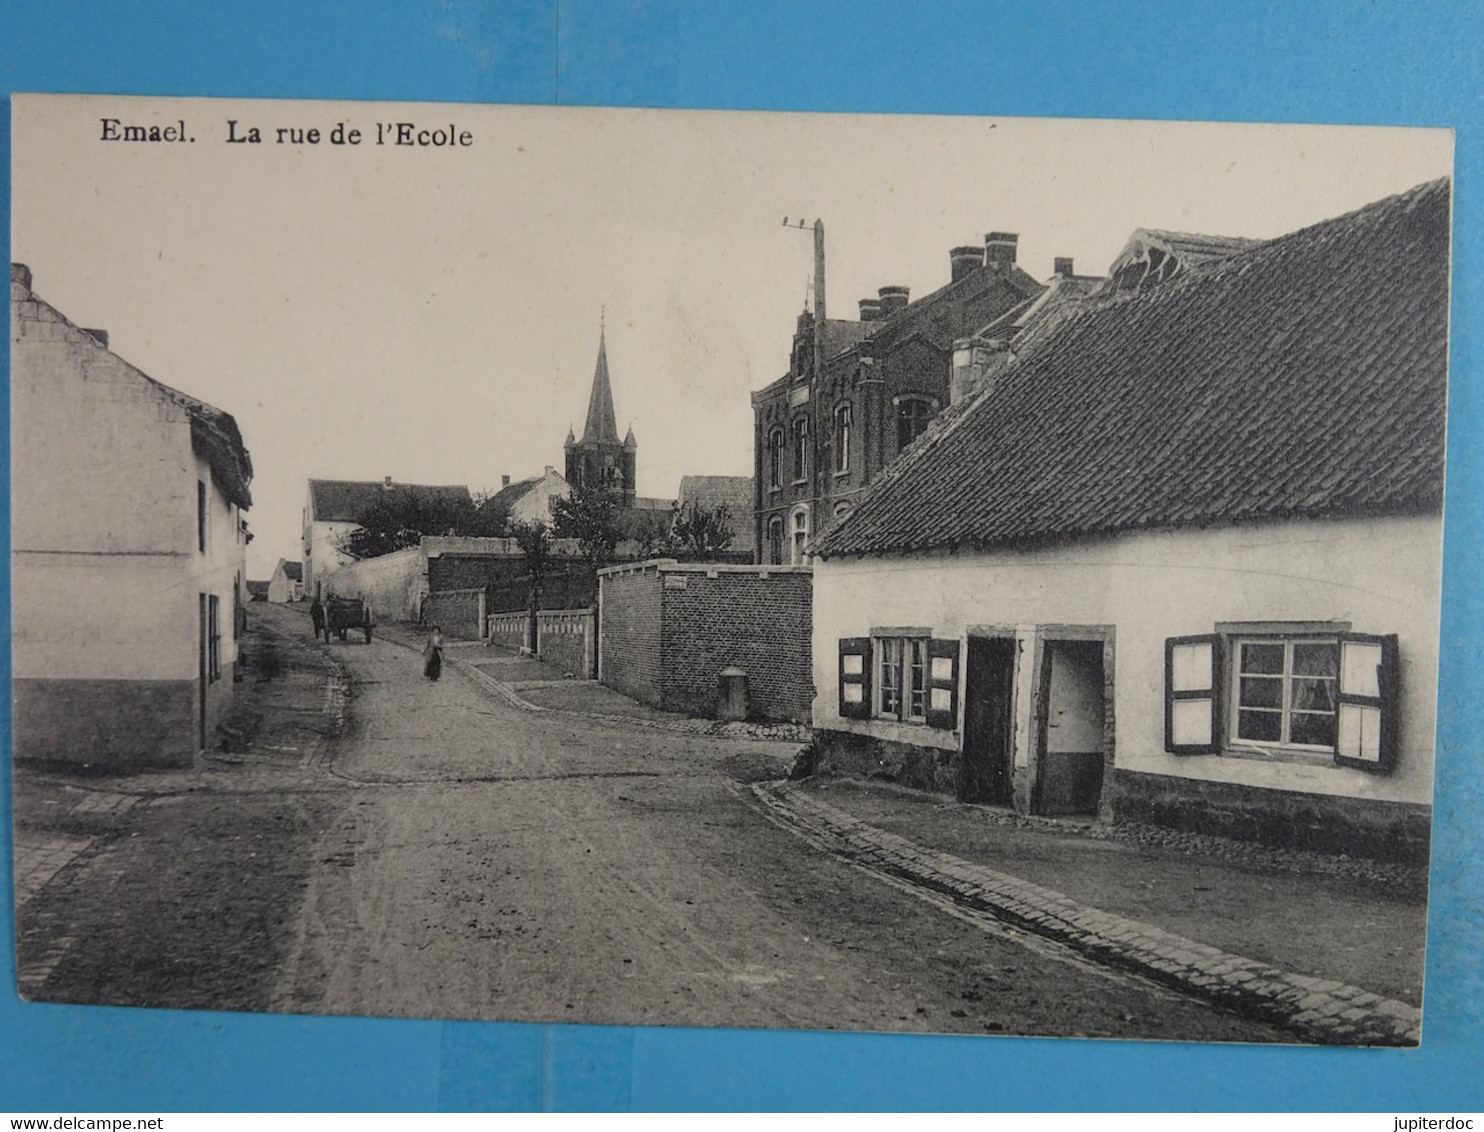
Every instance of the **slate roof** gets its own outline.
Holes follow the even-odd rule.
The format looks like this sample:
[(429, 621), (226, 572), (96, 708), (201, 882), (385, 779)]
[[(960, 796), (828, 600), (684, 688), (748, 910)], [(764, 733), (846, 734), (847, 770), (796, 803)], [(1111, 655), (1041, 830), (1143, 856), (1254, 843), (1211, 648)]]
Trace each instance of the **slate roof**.
[(594, 377), (582, 440), (582, 444), (603, 443), (619, 443), (606, 351), (606, 333), (600, 330), (600, 341)]
[(704, 509), (713, 509), (724, 502), (727, 506), (733, 531), (730, 549), (738, 551), (751, 551), (754, 543), (753, 517), (754, 507), (753, 493), (755, 481), (749, 476), (713, 476), (685, 476), (681, 478), (677, 502), (681, 508), (693, 503)]
[(269, 591), (270, 581), (261, 581), (247, 580), (246, 585), (250, 596), (250, 600), (266, 600)]
[(298, 582), (302, 582), (303, 578), (302, 569), (302, 562), (296, 561), (281, 560), (280, 565), (286, 578), (291, 581)]
[[(309, 483), (312, 521), (344, 521), (355, 522), (380, 502), (386, 489), (385, 483), (376, 481), (344, 481), (311, 479)], [(442, 499), (452, 502), (473, 502), (467, 486), (406, 484), (393, 482), (392, 488), (399, 492), (412, 494), (422, 499)]]
[(507, 509), (511, 507), (530, 490), (541, 481), (542, 477), (531, 477), (507, 484), (497, 492), (490, 496), (486, 502), (486, 506), (491, 506), (497, 509)]
[(992, 387), (941, 418), (863, 494), (853, 513), (811, 548), (819, 556), (1025, 545), (1133, 530), (1350, 515), (1439, 513), (1442, 505), (1451, 183), (1444, 178), (1325, 222), (1191, 268), (1156, 288), (1087, 299), (1034, 327), (1015, 343), (1017, 358)]

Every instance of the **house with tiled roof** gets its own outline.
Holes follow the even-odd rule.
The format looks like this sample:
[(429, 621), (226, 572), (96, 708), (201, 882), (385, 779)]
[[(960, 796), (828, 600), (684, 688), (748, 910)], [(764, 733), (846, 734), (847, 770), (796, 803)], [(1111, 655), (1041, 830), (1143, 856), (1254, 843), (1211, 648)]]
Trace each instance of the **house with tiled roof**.
[(381, 481), (352, 481), (313, 479), (308, 481), (306, 502), (302, 515), (303, 593), (322, 597), (323, 583), (330, 573), (355, 560), (343, 548), (344, 540), (361, 525), (361, 520), (392, 494), (428, 506), (473, 507), (472, 497), (466, 485), (433, 485), (400, 483), (387, 476)]
[(1444, 179), (1276, 239), (1230, 248), (1166, 274), (1086, 294), (1014, 339), (1009, 358), (868, 488), (847, 520), (814, 542), (815, 751), (822, 771), (866, 773), (1034, 814), (1079, 813), (1375, 856), (1425, 858), (1430, 822), (1438, 656), (1451, 184)]
[(10, 514), (14, 753), (19, 760), (121, 772), (154, 766), (190, 766), (198, 753), (214, 745), (217, 728), (231, 708), (240, 629), (253, 464), (233, 415), (156, 380), (109, 349), (107, 332), (79, 327), (37, 293), (28, 267), (13, 263), (10, 276), (11, 348)]
[(847, 515), (869, 483), (918, 437), (951, 400), (950, 379), (955, 342), (1009, 312), (1022, 309), (1046, 288), (1016, 264), (1018, 236), (991, 231), (983, 244), (954, 248), (950, 254), (950, 282), (914, 302), (907, 286), (880, 287), (877, 296), (859, 301), (859, 320), (830, 318), (824, 303), (823, 227), (816, 229), (815, 309), (798, 315), (787, 374), (753, 394), (755, 462), (751, 511), (759, 563), (808, 564), (808, 543)]
[(570, 496), (571, 488), (565, 478), (548, 464), (541, 475), (512, 482), (509, 476), (503, 477), (502, 487), (485, 501), (484, 506), (493, 509), (495, 513), (505, 516), (509, 522), (527, 523), (540, 522), (549, 527), (553, 523), (551, 507), (554, 500)]

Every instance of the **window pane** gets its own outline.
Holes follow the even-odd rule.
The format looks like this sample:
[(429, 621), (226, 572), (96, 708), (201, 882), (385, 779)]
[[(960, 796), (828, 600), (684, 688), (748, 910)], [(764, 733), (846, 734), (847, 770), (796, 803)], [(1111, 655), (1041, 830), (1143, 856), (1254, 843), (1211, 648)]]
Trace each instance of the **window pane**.
[(1209, 699), (1175, 700), (1172, 705), (1172, 721), (1171, 736), (1174, 743), (1183, 746), (1207, 746), (1211, 743), (1212, 705)]
[(856, 653), (842, 655), (842, 672), (847, 675), (863, 675), (863, 655)]
[(1333, 712), (1335, 706), (1334, 683), (1333, 679), (1315, 678), (1295, 678), (1292, 684), (1291, 709), (1299, 711)]
[(1290, 743), (1326, 747), (1333, 747), (1335, 742), (1335, 715), (1329, 714), (1294, 712), (1290, 719)]
[(930, 696), (930, 701), (932, 709), (939, 712), (947, 712), (952, 710), (952, 694), (949, 689), (936, 687), (931, 689)]
[(1240, 650), (1240, 669), (1243, 674), (1266, 674), (1281, 675), (1284, 670), (1284, 645), (1280, 643), (1242, 643)]
[(1295, 643), (1293, 647), (1294, 658), (1293, 665), (1293, 673), (1297, 676), (1333, 676), (1337, 673), (1338, 657), (1338, 648), (1332, 643)]
[(1339, 740), (1337, 746), (1338, 753), (1343, 756), (1379, 762), (1381, 713), (1379, 709), (1368, 705), (1343, 704), (1340, 708), (1338, 719)]
[(925, 713), (926, 689), (926, 644), (920, 640), (912, 640), (907, 643), (909, 663), (909, 686), (910, 690), (909, 715), (913, 718), (921, 718)]
[(1380, 697), (1379, 672), (1382, 661), (1382, 650), (1379, 643), (1346, 641), (1343, 646), (1343, 686), (1349, 695)]
[(946, 656), (933, 657), (931, 664), (931, 673), (933, 681), (951, 681), (953, 677), (954, 658)]
[(1239, 705), (1243, 707), (1252, 707), (1274, 709), (1282, 709), (1282, 679), (1270, 677), (1242, 677), (1240, 681)]
[(1177, 645), (1172, 648), (1171, 658), (1172, 674), (1172, 689), (1178, 691), (1189, 691), (1210, 689), (1212, 684), (1212, 646), (1208, 641), (1196, 644)]
[(1238, 722), (1237, 735), (1238, 739), (1262, 742), (1279, 742), (1281, 735), (1281, 713), (1249, 709), (1243, 709), (1238, 712)]
[(862, 685), (856, 683), (847, 683), (842, 686), (842, 697), (845, 703), (861, 703), (863, 699), (863, 690)]

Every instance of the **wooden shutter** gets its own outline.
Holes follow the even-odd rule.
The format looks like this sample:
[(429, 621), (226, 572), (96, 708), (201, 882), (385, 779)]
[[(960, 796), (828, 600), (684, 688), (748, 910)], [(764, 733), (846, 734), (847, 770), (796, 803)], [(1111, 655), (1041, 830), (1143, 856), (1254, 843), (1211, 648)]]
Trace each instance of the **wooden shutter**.
[(928, 727), (950, 730), (956, 728), (960, 661), (960, 641), (933, 639), (928, 642), (928, 675), (925, 720)]
[(1379, 636), (1346, 633), (1339, 636), (1339, 667), (1335, 763), (1380, 772), (1390, 771), (1395, 763), (1398, 745), (1399, 704), (1398, 639), (1395, 635)]
[(1170, 753), (1182, 755), (1215, 753), (1220, 750), (1221, 738), (1222, 676), (1222, 639), (1215, 634), (1166, 639), (1165, 647), (1165, 747)]
[(871, 678), (872, 668), (872, 643), (869, 637), (859, 638), (845, 638), (839, 640), (839, 714), (842, 718), (857, 719), (870, 719), (872, 714)]

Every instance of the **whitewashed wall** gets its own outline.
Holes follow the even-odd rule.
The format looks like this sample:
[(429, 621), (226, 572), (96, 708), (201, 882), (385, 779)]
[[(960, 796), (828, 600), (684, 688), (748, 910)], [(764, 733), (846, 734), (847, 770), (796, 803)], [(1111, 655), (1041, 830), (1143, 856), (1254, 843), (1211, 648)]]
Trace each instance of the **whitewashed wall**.
[[(816, 727), (868, 733), (927, 746), (958, 746), (960, 736), (921, 727), (842, 719), (838, 713), (837, 639), (867, 635), (873, 626), (925, 626), (937, 637), (964, 638), (968, 625), (1011, 625), (1032, 636), (1036, 624), (1110, 624), (1116, 627), (1115, 672), (1116, 767), (1123, 770), (1388, 801), (1430, 803), (1436, 706), (1442, 525), (1435, 517), (1279, 524), (1203, 531), (1144, 533), (1035, 551), (891, 558), (835, 558), (815, 563), (813, 655)], [(1210, 633), (1217, 621), (1314, 620), (1350, 622), (1355, 632), (1399, 635), (1402, 718), (1397, 766), (1391, 774), (1216, 756), (1173, 756), (1164, 751), (1164, 642), (1168, 637)], [(1030, 681), (1017, 674), (1017, 763), (1023, 762), (1030, 726)]]

